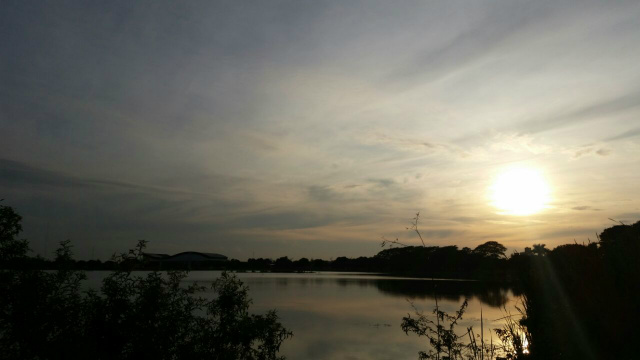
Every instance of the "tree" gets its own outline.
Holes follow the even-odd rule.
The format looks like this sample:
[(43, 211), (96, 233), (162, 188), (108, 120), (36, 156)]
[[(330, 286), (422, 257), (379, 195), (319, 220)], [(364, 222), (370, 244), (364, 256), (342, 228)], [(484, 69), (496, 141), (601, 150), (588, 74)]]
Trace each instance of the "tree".
[(507, 249), (501, 244), (495, 241), (489, 241), (476, 247), (473, 252), (482, 256), (483, 257), (498, 259), (501, 258), (506, 258), (505, 253)]
[(310, 269), (311, 263), (308, 258), (302, 258), (294, 262), (294, 266), (297, 270), (302, 271), (309, 271)]
[[(14, 211), (14, 209), (8, 206), (0, 205), (0, 262), (4, 262), (19, 258), (25, 257), (29, 249), (27, 240), (18, 240), (17, 237), (22, 230), (22, 224), (21, 226), (22, 217)], [(4, 199), (0, 199), (1, 202)]]
[(277, 259), (274, 263), (274, 269), (278, 271), (289, 271), (292, 269), (293, 265), (293, 261), (289, 259), (289, 258), (285, 256), (286, 257), (281, 257)]
[(544, 244), (534, 244), (533, 247), (532, 253), (538, 256), (545, 256), (549, 251), (546, 247), (546, 245)]
[(627, 225), (623, 224), (614, 226), (606, 229), (599, 235), (600, 242), (599, 243), (603, 251), (606, 256), (618, 259), (612, 261), (623, 261), (624, 258), (630, 254), (636, 254), (640, 253), (640, 221), (639, 221), (632, 225)]

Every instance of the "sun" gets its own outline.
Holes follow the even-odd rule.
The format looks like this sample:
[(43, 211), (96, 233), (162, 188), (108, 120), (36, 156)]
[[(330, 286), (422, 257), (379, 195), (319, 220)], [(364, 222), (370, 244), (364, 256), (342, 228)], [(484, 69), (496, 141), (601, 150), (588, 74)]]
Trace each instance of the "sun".
[(519, 216), (531, 215), (539, 212), (545, 208), (549, 200), (549, 187), (541, 172), (533, 168), (523, 167), (511, 168), (498, 175), (490, 189), (491, 195), (492, 205), (500, 210), (505, 214)]

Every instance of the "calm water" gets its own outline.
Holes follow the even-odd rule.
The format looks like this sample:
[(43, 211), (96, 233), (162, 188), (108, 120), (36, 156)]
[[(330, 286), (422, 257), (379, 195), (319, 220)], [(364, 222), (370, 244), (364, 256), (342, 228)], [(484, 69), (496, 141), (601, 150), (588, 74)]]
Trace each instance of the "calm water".
[[(502, 306), (512, 310), (517, 298), (511, 290), (503, 288), (487, 288), (476, 282), (444, 281), (435, 281), (382, 276), (373, 274), (325, 273), (305, 274), (243, 273), (236, 274), (249, 288), (253, 304), (250, 310), (255, 313), (263, 313), (270, 309), (276, 309), (283, 325), (294, 333), (294, 337), (285, 341), (281, 349), (281, 354), (292, 360), (313, 359), (417, 359), (418, 350), (426, 350), (428, 340), (412, 335), (405, 335), (400, 326), (402, 318), (412, 311), (409, 301), (429, 314), (435, 306), (434, 289), (438, 292), (439, 306), (445, 311), (451, 313), (457, 310), (465, 298), (469, 299), (469, 306), (461, 324), (460, 333), (464, 333), (466, 327), (473, 326), (476, 333), (480, 333), (480, 309), (482, 308), (486, 337), (493, 329), (501, 326), (504, 313)], [(190, 272), (186, 281), (206, 284), (211, 282), (221, 274), (217, 271)], [(106, 273), (87, 273), (91, 283), (96, 284)], [(214, 296), (208, 293), (204, 296)]]

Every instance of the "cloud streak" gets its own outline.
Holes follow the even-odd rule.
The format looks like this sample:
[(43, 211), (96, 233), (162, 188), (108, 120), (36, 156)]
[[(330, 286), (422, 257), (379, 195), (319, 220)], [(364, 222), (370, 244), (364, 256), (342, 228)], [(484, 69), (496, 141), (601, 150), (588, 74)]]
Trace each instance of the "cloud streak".
[(610, 116), (626, 111), (636, 109), (640, 106), (639, 100), (640, 98), (640, 90), (637, 89), (625, 94), (602, 101), (597, 102), (544, 119), (532, 119), (518, 125), (519, 130), (526, 133), (534, 134), (584, 123), (595, 120), (602, 120)]

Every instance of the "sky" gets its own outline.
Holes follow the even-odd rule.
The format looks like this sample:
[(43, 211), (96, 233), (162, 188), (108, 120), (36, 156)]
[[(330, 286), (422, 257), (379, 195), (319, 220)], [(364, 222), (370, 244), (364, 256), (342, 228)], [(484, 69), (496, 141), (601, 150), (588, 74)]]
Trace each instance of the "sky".
[[(427, 245), (472, 247), (494, 239), (513, 252), (540, 242), (551, 248), (564, 243), (596, 241), (596, 233), (620, 221), (630, 223), (640, 220), (640, 2), (634, 1), (154, 1), (2, 1), (0, 15), (0, 196), (23, 216), (24, 233), (35, 253), (49, 257), (60, 240), (71, 239), (77, 258), (103, 258), (133, 247), (138, 239), (149, 240), (147, 251), (157, 253), (189, 251), (216, 252), (242, 260), (252, 257), (324, 258), (370, 256), (380, 251), (381, 236), (417, 245), (420, 240), (406, 228), (419, 210), (419, 227)], [(550, 192), (543, 210), (527, 216), (510, 215), (492, 205), (490, 191), (500, 174), (514, 167), (533, 169), (544, 177)]]

